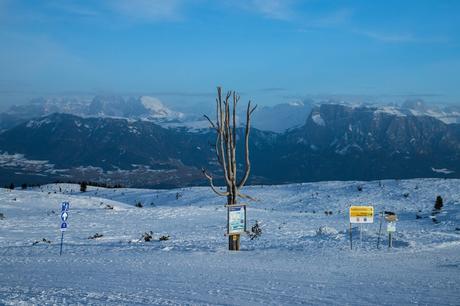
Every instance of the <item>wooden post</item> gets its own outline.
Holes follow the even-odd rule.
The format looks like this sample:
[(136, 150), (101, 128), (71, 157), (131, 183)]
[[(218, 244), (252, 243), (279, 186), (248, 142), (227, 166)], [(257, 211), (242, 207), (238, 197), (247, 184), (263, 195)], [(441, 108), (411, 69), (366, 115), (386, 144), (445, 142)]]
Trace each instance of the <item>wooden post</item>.
[(234, 251), (239, 251), (240, 249), (240, 235), (238, 234), (232, 234), (234, 235), (229, 235), (229, 250)]
[(379, 249), (380, 239), (382, 226), (383, 212), (381, 212), (380, 215), (380, 222), (379, 231), (377, 245), (377, 249)]
[(389, 232), (389, 248), (392, 248), (392, 232)]

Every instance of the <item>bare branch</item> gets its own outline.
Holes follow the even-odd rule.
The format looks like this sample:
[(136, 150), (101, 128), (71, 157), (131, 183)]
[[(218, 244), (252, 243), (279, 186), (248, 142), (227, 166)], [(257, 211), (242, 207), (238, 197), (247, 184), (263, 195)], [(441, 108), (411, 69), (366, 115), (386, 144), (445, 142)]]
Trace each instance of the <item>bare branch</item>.
[(230, 181), (229, 176), (227, 171), (226, 158), (225, 152), (224, 149), (224, 141), (225, 137), (224, 130), (225, 124), (223, 121), (222, 105), (222, 101), (221, 88), (219, 87), (217, 88), (218, 94), (217, 102), (218, 106), (218, 119), (219, 131), (218, 129), (219, 134), (220, 152), (219, 150), (220, 159), (224, 175), (225, 181), (227, 185), (230, 185)]
[(237, 107), (240, 97), (235, 91), (229, 91), (223, 96), (221, 87), (217, 87), (216, 110), (216, 122), (212, 121), (206, 114), (205, 118), (209, 121), (211, 125), (217, 132), (215, 147), (217, 159), (222, 169), (226, 185), (226, 191), (221, 190), (213, 185), (212, 176), (203, 169), (203, 173), (210, 183), (212, 189), (216, 194), (227, 197), (227, 203), (235, 204), (237, 197), (253, 200), (255, 199), (247, 195), (242, 194), (238, 191), (246, 182), (249, 176), (251, 167), (249, 157), (249, 139), (251, 114), (255, 111), (257, 106), (251, 108), (251, 102), (249, 101), (246, 112), (245, 147), (245, 153), (246, 165), (245, 173), (238, 185), (237, 182), (237, 170), (236, 151), (238, 131), (237, 124)]
[(239, 192), (236, 194), (241, 198), (248, 199), (252, 201), (259, 201), (259, 200), (248, 195), (243, 194)]
[(212, 128), (216, 129), (217, 131), (218, 129), (214, 123), (212, 121), (207, 115), (203, 115), (209, 122), (211, 124)]
[(207, 173), (205, 169), (202, 169), (202, 172), (209, 181), (210, 183), (211, 189), (217, 194), (221, 196), (228, 196), (229, 194), (228, 192), (224, 192), (220, 191), (215, 187), (213, 183), (213, 179), (212, 176)]
[(250, 125), (250, 121), (252, 112), (256, 109), (257, 105), (253, 108), (251, 108), (251, 101), (249, 101), (247, 106), (246, 117), (245, 139), (245, 172), (244, 176), (238, 184), (238, 189), (242, 188), (246, 182), (249, 176), (251, 167), (249, 155), (249, 141)]
[[(229, 181), (232, 181), (233, 175), (231, 152), (231, 142), (230, 121), (230, 108), (229, 99), (231, 96), (231, 92), (228, 92), (225, 101), (225, 122), (224, 127), (226, 138), (226, 142), (225, 144), (227, 152), (228, 165), (228, 177)], [(228, 185), (231, 186), (231, 184)]]
[(222, 156), (220, 155), (219, 146), (220, 137), (220, 133), (217, 133), (216, 141), (215, 146), (216, 156), (218, 161), (221, 166), (223, 165), (222, 160)]

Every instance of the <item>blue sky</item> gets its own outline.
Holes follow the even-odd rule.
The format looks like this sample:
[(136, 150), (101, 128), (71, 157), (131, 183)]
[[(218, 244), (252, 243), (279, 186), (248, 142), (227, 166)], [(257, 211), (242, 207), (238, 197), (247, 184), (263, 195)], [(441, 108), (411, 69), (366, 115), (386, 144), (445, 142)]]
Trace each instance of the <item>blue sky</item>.
[(151, 94), (167, 100), (210, 99), (216, 85), (237, 90), (263, 104), (279, 103), (310, 96), (351, 96), (422, 97), (436, 101), (460, 102), (460, 1), (356, 1), (236, 0), (232, 1), (206, 0), (108, 0), (94, 1), (0, 0), (0, 104), (5, 105), (33, 96), (48, 95), (115, 93), (120, 94)]

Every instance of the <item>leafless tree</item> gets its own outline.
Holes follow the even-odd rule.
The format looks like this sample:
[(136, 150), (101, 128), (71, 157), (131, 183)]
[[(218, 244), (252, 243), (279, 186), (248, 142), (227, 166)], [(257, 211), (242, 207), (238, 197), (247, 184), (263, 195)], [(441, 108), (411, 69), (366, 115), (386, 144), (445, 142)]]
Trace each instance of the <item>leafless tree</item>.
[(217, 132), (217, 136), (215, 144), (215, 150), (217, 158), (223, 172), (224, 181), (226, 185), (226, 191), (221, 190), (213, 185), (213, 176), (203, 169), (203, 173), (209, 181), (212, 189), (216, 194), (227, 197), (227, 205), (237, 204), (237, 197), (254, 200), (252, 197), (241, 193), (241, 189), (248, 180), (251, 168), (249, 152), (249, 140), (251, 116), (257, 106), (251, 107), (251, 101), (248, 102), (246, 112), (245, 139), (244, 138), (245, 148), (245, 168), (244, 175), (237, 181), (237, 163), (236, 159), (237, 135), (237, 116), (236, 111), (240, 96), (234, 91), (229, 91), (223, 98), (221, 87), (217, 87), (216, 110), (216, 120), (215, 122), (205, 115), (205, 117), (210, 123), (212, 128)]

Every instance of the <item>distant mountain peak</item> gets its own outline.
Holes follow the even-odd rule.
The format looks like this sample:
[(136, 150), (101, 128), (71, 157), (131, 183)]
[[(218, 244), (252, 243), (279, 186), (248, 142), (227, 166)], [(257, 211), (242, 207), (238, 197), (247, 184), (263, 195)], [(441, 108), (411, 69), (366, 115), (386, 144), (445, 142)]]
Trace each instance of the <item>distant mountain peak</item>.
[(159, 118), (172, 120), (177, 119), (181, 119), (185, 117), (186, 116), (182, 113), (173, 111), (167, 107), (157, 98), (149, 96), (142, 96), (139, 98), (143, 106), (150, 111), (150, 115), (154, 118)]

